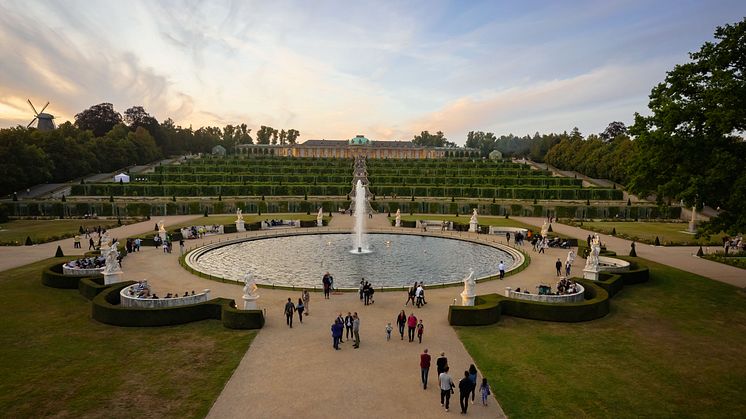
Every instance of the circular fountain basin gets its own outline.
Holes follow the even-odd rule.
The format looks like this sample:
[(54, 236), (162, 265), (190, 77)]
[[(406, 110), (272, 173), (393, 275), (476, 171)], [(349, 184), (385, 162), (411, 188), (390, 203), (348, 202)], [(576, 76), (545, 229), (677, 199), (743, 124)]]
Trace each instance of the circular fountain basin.
[(214, 277), (240, 282), (247, 272), (252, 272), (257, 283), (267, 285), (305, 287), (312, 288), (321, 286), (321, 278), (327, 270), (333, 275), (335, 288), (348, 288), (357, 289), (362, 277), (376, 288), (387, 287), (406, 287), (417, 281), (424, 281), (426, 286), (461, 282), (471, 267), (475, 272), (475, 277), (482, 278), (497, 275), (499, 262), (504, 261), (507, 271), (517, 268), (523, 261), (523, 256), (514, 249), (497, 245), (433, 236), (374, 233), (367, 234), (367, 249), (359, 253), (353, 244), (353, 235), (340, 233), (291, 235), (266, 238), (261, 237), (241, 239), (205, 246), (190, 253), (185, 261), (192, 269)]

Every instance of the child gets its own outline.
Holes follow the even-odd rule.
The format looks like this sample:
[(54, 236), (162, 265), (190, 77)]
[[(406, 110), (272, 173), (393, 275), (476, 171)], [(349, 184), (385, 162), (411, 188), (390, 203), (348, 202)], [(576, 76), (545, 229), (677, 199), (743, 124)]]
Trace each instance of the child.
[(422, 337), (424, 329), (424, 324), (423, 326), (422, 320), (420, 320), (417, 326), (417, 334), (420, 344), (422, 341)]
[(386, 327), (385, 329), (386, 331), (386, 340), (389, 341), (391, 337), (391, 334), (393, 329), (391, 323), (389, 322)]
[(488, 383), (486, 378), (483, 378), (482, 383), (480, 387), (480, 391), (482, 402), (484, 406), (487, 406), (487, 399), (490, 394), (491, 394)]

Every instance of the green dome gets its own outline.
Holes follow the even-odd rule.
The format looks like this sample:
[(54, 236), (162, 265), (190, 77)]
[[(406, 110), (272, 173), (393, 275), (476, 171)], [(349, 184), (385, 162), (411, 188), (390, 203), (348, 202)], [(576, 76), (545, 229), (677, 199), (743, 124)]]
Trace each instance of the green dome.
[(370, 141), (370, 140), (365, 137), (362, 135), (357, 135), (357, 136), (349, 140), (349, 144), (352, 145), (368, 145)]

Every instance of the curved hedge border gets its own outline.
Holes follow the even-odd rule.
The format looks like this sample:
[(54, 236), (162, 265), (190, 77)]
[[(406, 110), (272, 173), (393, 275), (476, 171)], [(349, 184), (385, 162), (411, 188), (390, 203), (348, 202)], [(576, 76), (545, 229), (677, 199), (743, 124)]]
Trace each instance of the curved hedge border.
[[(53, 288), (64, 289), (78, 289), (80, 281), (84, 278), (92, 278), (94, 277), (67, 276), (63, 274), (63, 263), (56, 263), (49, 266), (42, 271), (41, 276), (41, 281), (43, 285)], [(103, 276), (98, 276), (103, 280)]]
[(537, 320), (564, 322), (578, 322), (594, 320), (605, 316), (609, 311), (610, 304), (609, 300), (625, 286), (645, 282), (649, 279), (649, 268), (640, 266), (633, 258), (623, 258), (631, 263), (631, 271), (612, 274), (601, 274), (599, 281), (592, 281), (578, 278), (574, 279), (585, 287), (585, 301), (578, 303), (556, 304), (515, 299), (496, 294), (478, 295), (475, 300), (475, 306), (449, 306), (449, 324), (456, 326), (475, 326), (492, 324), (498, 322), (502, 314), (518, 317)]
[(43, 284), (49, 287), (61, 289), (77, 289), (81, 295), (92, 302), (92, 318), (103, 323), (117, 326), (140, 327), (163, 326), (180, 324), (207, 319), (215, 319), (222, 320), (224, 327), (232, 329), (261, 329), (265, 322), (262, 310), (240, 310), (236, 308), (234, 300), (222, 298), (216, 298), (203, 303), (181, 306), (156, 309), (125, 308), (120, 306), (120, 291), (124, 288), (137, 282), (128, 281), (115, 284), (105, 285), (103, 276), (87, 277), (78, 277), (66, 276), (62, 274), (62, 263), (56, 263), (49, 266), (42, 271), (41, 278)]
[(203, 303), (182, 306), (153, 309), (139, 308), (125, 308), (120, 306), (120, 291), (125, 288), (136, 283), (135, 281), (127, 281), (110, 286), (101, 292), (92, 299), (92, 318), (103, 323), (117, 326), (132, 327), (145, 327), (164, 326), (181, 324), (208, 319), (222, 320), (224, 327), (234, 329), (258, 329), (263, 327), (265, 321), (262, 310), (238, 310), (233, 300), (222, 298), (216, 298)]

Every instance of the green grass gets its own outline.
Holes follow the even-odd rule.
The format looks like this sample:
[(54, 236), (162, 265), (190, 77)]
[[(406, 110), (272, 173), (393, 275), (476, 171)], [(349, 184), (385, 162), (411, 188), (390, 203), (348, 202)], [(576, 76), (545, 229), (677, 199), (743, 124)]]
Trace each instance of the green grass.
[[(107, 229), (118, 226), (117, 220), (102, 219), (52, 219), (50, 220), (14, 220), (0, 225), (0, 244), (5, 245), (24, 245), (27, 236), (30, 236), (32, 240), (35, 244), (57, 240), (68, 237), (72, 237), (78, 233), (80, 227), (93, 229), (96, 225)], [(121, 221), (125, 224), (125, 219)]]
[(3, 417), (95, 417), (118, 418), (147, 417), (204, 417), (248, 348), (256, 332), (224, 329), (220, 321), (211, 320), (170, 327), (146, 328), (122, 328), (105, 325), (90, 319), (90, 303), (73, 290), (59, 290), (42, 286), (39, 278), (41, 269), (51, 263), (51, 259), (0, 273), (0, 316), (3, 320), (3, 332), (0, 337), (0, 409)]
[(688, 227), (688, 223), (652, 222), (597, 222), (584, 222), (582, 227), (588, 229), (604, 234), (610, 234), (615, 227), (618, 237), (633, 239), (637, 241), (653, 244), (657, 236), (662, 245), (721, 245), (723, 234), (712, 236), (708, 239), (702, 238), (697, 239), (694, 234), (690, 234), (686, 232)]
[(456, 328), (459, 336), (491, 384), (495, 395), (510, 418), (556, 417), (658, 417), (733, 417), (746, 410), (746, 371), (742, 351), (746, 344), (746, 295), (734, 287), (652, 262), (647, 262), (652, 270), (650, 283), (626, 287), (612, 299), (610, 315), (596, 321), (571, 324), (534, 321), (503, 316), (498, 324), (482, 327)]
[[(275, 220), (285, 219), (315, 221), (317, 216), (316, 212), (309, 215), (302, 213), (264, 213), (261, 215), (244, 214), (243, 217), (245, 224), (248, 224), (260, 221), (276, 219)], [(218, 215), (200, 218), (196, 218), (188, 222), (176, 224), (170, 226), (166, 224), (166, 228), (170, 231), (177, 228), (194, 226), (195, 225), (225, 225), (234, 224), (236, 220), (236, 214), (230, 215)], [(323, 220), (330, 221), (329, 213), (324, 213)], [(157, 221), (157, 217), (153, 218), (155, 224)]]

